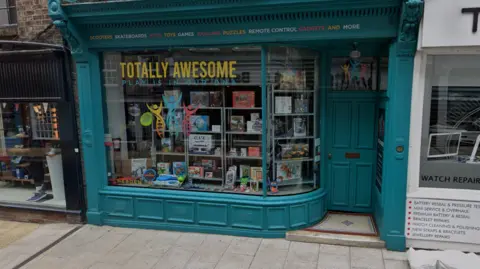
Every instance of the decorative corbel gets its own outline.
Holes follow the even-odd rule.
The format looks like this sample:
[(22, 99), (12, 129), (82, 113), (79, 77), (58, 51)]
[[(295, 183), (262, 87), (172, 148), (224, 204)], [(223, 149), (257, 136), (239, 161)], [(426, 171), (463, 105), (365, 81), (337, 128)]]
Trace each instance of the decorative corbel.
[(61, 0), (48, 0), (48, 12), (53, 21), (53, 23), (60, 31), (68, 43), (70, 47), (72, 56), (77, 60), (81, 59), (83, 55), (86, 51), (85, 47), (85, 43), (74, 25), (68, 23), (68, 19), (62, 8), (61, 4)]
[(397, 41), (398, 50), (397, 54), (400, 56), (413, 56), (416, 51), (418, 36), (419, 25), (423, 15), (424, 1), (422, 0), (408, 0), (403, 3), (402, 7), (402, 11), (400, 19), (399, 31)]

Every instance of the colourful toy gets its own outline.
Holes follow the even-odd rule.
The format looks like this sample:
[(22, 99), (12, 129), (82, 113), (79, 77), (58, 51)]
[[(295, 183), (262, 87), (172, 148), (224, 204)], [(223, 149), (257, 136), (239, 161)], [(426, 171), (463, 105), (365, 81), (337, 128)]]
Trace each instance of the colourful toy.
[(200, 108), (196, 107), (195, 109), (192, 105), (185, 106), (184, 102), (183, 104), (184, 114), (183, 127), (183, 131), (187, 137), (188, 136), (189, 136), (191, 129), (190, 117), (196, 113), (196, 111)]
[(161, 101), (159, 105), (153, 104), (155, 105), (151, 106), (147, 104), (147, 106), (150, 111), (156, 118), (156, 127), (155, 127), (157, 135), (161, 138), (165, 137), (164, 136), (165, 126), (165, 122), (162, 116), (163, 104), (162, 105)]
[[(180, 107), (180, 102), (182, 98), (182, 94), (181, 92), (177, 99), (175, 96), (171, 95), (169, 96), (163, 95), (162, 98), (164, 102), (167, 109), (167, 115), (166, 122), (167, 126), (172, 126), (170, 125), (175, 124), (175, 109)], [(178, 132), (174, 134), (178, 135)]]

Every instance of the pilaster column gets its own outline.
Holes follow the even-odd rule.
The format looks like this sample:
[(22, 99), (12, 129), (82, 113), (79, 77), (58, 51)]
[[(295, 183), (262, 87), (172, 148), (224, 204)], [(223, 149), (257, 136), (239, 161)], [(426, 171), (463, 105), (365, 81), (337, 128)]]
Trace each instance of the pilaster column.
[(389, 49), (389, 64), (387, 96), (389, 100), (386, 106), (386, 122), (384, 156), (384, 179), (382, 189), (382, 200), (384, 205), (383, 228), (382, 238), (386, 243), (388, 249), (404, 251), (406, 246), (405, 231), (405, 221), (407, 182), (410, 115), (413, 76), (414, 58), (417, 43), (418, 27), (423, 9), (423, 1), (415, 0), (410, 0), (403, 3), (398, 39), (392, 42)]

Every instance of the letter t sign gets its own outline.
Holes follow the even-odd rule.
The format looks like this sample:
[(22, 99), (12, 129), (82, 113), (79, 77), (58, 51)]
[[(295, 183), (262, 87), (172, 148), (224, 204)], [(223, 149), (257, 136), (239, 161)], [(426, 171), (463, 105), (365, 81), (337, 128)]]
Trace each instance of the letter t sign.
[(462, 14), (471, 13), (473, 14), (473, 20), (472, 29), (472, 33), (476, 33), (478, 29), (478, 19), (480, 11), (480, 7), (476, 8), (463, 8), (462, 10)]

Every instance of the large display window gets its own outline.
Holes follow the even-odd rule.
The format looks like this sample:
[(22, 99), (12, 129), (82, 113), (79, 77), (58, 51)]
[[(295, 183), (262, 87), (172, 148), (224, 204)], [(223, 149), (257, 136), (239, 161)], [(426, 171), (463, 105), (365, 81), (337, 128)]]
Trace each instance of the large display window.
[(43, 205), (65, 207), (65, 192), (63, 175), (62, 156), (59, 143), (60, 138), (58, 122), (59, 117), (56, 103), (31, 103), (27, 104), (9, 103), (0, 103), (0, 202)]
[(480, 69), (480, 56), (466, 55), (432, 55), (427, 57), (426, 78), (426, 90), (424, 110), (424, 122), (422, 140), (422, 155), (420, 175), (420, 187), (448, 188), (459, 189), (480, 189), (480, 158), (478, 150), (480, 142), (480, 80), (478, 76)]
[[(262, 47), (243, 46), (239, 47), (204, 48), (184, 48), (137, 52), (112, 52), (103, 54), (103, 79), (107, 114), (106, 142), (109, 159), (109, 185), (118, 186), (161, 188), (260, 195), (285, 195), (311, 191), (319, 187), (319, 119), (317, 100), (319, 87), (317, 53), (288, 47), (274, 47), (264, 50), (266, 62), (262, 63)], [(266, 137), (267, 144), (261, 141)]]

